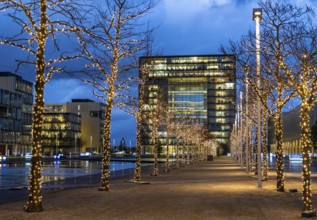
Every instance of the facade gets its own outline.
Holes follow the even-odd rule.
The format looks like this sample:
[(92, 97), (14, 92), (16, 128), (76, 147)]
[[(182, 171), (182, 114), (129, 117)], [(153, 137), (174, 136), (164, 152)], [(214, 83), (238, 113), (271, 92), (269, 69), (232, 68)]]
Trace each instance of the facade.
[(71, 155), (71, 154), (75, 155), (79, 154), (80, 146), (80, 141), (79, 137), (81, 136), (81, 116), (76, 114), (65, 112), (51, 112), (47, 111), (50, 108), (46, 108), (46, 111), (44, 114), (43, 128), (42, 133), (42, 143), (43, 155), (50, 156), (60, 154)]
[(8, 72), (0, 72), (0, 155), (19, 155), (31, 150), (32, 138), (31, 140), (32, 122), (32, 116), (33, 94), (33, 85), (31, 82), (24, 80), (21, 76)]
[[(53, 104), (45, 105), (45, 113), (61, 113), (58, 115), (46, 115), (50, 118), (57, 118), (57, 124), (53, 127), (52, 134), (49, 135), (52, 143), (56, 143), (62, 148), (65, 144), (65, 147), (62, 151), (64, 152), (67, 148), (69, 152), (79, 153), (81, 152), (102, 153), (102, 138), (104, 119), (104, 104), (87, 99), (72, 99), (72, 101), (64, 104)], [(51, 138), (56, 137), (60, 137), (60, 140), (54, 140)], [(80, 120), (80, 129), (78, 129), (78, 123)], [(55, 134), (57, 133), (62, 133), (62, 136)], [(69, 124), (64, 124), (63, 120)], [(64, 132), (64, 126), (66, 129)], [(65, 140), (62, 139), (65, 137)]]
[[(225, 149), (228, 147), (230, 134), (235, 118), (235, 108), (234, 106), (236, 95), (235, 56), (231, 55), (200, 55), (196, 56), (172, 56), (140, 57), (140, 68), (148, 67), (152, 70), (148, 73), (145, 91), (144, 100), (149, 110), (159, 102), (167, 103), (177, 117), (183, 116), (199, 120), (199, 122), (205, 124), (210, 132), (215, 136), (218, 143)], [(153, 147), (149, 128), (147, 128), (143, 134), (142, 142), (146, 153), (151, 153)], [(160, 141), (164, 144), (164, 136)], [(144, 122), (148, 124), (151, 122)]]
[[(285, 155), (294, 154), (301, 154), (302, 150), (301, 149), (300, 140), (301, 136), (300, 117), (300, 106), (298, 106), (292, 110), (288, 112), (283, 112), (282, 114), (282, 118), (283, 144), (283, 148)], [(271, 122), (269, 125), (269, 138), (270, 152), (275, 154), (276, 150), (276, 140), (275, 136), (274, 123)], [(317, 106), (316, 104), (310, 113), (310, 126), (311, 128), (316, 124), (317, 120)]]

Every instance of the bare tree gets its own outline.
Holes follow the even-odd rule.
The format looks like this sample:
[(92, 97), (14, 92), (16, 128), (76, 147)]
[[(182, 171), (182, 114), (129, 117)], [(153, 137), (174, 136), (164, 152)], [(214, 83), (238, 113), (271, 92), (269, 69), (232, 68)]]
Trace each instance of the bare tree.
[[(32, 212), (42, 211), (41, 174), (41, 163), (42, 157), (41, 138), (43, 117), (44, 101), (44, 86), (51, 78), (53, 73), (65, 71), (61, 63), (78, 57), (72, 53), (62, 50), (59, 40), (62, 34), (80, 31), (75, 24), (80, 24), (82, 18), (81, 13), (85, 12), (85, 7), (76, 1), (52, 0), (33, 0), (27, 1), (7, 0), (3, 0), (0, 7), (0, 11), (4, 11), (11, 20), (14, 25), (19, 28), (18, 32), (10, 36), (1, 36), (0, 44), (4, 44), (12, 46), (22, 50), (26, 55), (26, 59), (22, 60), (17, 60), (18, 64), (17, 69), (22, 65), (30, 65), (36, 68), (35, 77), (35, 103), (33, 107), (33, 124), (32, 129), (33, 147), (32, 152), (31, 167), (29, 179), (29, 198), (27, 203), (24, 208), (25, 211)], [(46, 56), (48, 53), (53, 54), (51, 57)], [(52, 52), (47, 48), (53, 48)]]
[(312, 207), (312, 199), (310, 161), (310, 154), (312, 145), (310, 135), (311, 135), (310, 120), (310, 112), (317, 102), (317, 27), (311, 22), (310, 17), (305, 17), (291, 29), (293, 33), (297, 33), (297, 38), (292, 45), (287, 46), (290, 53), (287, 59), (280, 59), (280, 65), (288, 79), (288, 83), (293, 86), (301, 100), (301, 106), (300, 114), (301, 120), (301, 140), (300, 140), (303, 159), (302, 166), (303, 203), (304, 201), (304, 206), (302, 216), (312, 216), (316, 215), (316, 211)]
[(94, 95), (102, 100), (106, 102), (103, 134), (104, 142), (104, 155), (103, 155), (101, 184), (100, 191), (109, 191), (110, 163), (110, 138), (111, 116), (112, 110), (114, 106), (121, 107), (133, 97), (129, 89), (135, 82), (135, 77), (131, 73), (136, 72), (137, 66), (136, 57), (146, 46), (148, 28), (141, 29), (144, 25), (141, 19), (152, 9), (157, 5), (157, 0), (142, 0), (138, 1), (126, 0), (103, 0), (96, 6), (96, 20), (92, 22), (92, 27), (86, 30), (85, 34), (78, 36), (82, 46), (82, 50), (88, 63), (84, 71), (88, 77), (84, 81), (94, 87)]

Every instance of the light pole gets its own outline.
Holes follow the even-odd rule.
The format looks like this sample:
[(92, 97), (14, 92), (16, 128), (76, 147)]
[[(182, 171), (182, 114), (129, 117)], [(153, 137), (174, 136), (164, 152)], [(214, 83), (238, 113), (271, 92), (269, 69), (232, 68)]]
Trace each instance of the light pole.
[(259, 93), (257, 97), (257, 149), (258, 173), (258, 188), (262, 188), (262, 184), (261, 159), (261, 111), (260, 94), (261, 90), (260, 67), (260, 22), (262, 18), (262, 9), (260, 8), (254, 8), (253, 11), (253, 20), (255, 21), (256, 25), (256, 65), (257, 85), (258, 93)]
[(243, 141), (243, 112), (242, 114), (243, 110), (243, 106), (242, 101), (243, 97), (243, 93), (244, 92), (240, 91), (240, 105), (239, 122), (239, 135), (240, 143), (239, 143), (241, 151), (240, 149), (240, 155), (241, 159), (240, 163), (241, 167), (243, 167), (244, 159)]
[(248, 134), (249, 136), (249, 109), (248, 105), (249, 105), (248, 101), (249, 95), (248, 80), (249, 80), (248, 76), (249, 74), (249, 70), (247, 66), (246, 69), (246, 89), (245, 94), (246, 100), (245, 109), (246, 113), (245, 122), (245, 134), (246, 152), (246, 170), (248, 174), (250, 170), (250, 160), (249, 139)]

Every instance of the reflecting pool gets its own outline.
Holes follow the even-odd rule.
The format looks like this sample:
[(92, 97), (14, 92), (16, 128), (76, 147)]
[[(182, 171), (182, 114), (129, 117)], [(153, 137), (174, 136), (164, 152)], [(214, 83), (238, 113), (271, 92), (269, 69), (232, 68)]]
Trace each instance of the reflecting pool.
[[(88, 177), (92, 178), (94, 175), (100, 174), (101, 170), (101, 161), (74, 160), (51, 160), (49, 161), (43, 161), (42, 169), (42, 173), (43, 183), (56, 182), (65, 180), (70, 179), (77, 183), (79, 179), (77, 177)], [(0, 189), (11, 189), (17, 187), (26, 187), (28, 184), (28, 177), (30, 170), (31, 165), (29, 161), (20, 161), (14, 162), (0, 164)], [(119, 176), (131, 174), (134, 168), (135, 163), (131, 162), (111, 162), (110, 167), (111, 175), (115, 175)], [(72, 184), (72, 182), (68, 181), (68, 184)]]

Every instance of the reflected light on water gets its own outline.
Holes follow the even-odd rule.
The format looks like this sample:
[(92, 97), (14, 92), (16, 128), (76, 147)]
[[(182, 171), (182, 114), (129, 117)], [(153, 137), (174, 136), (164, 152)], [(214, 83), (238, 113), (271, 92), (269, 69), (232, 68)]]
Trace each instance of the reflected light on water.
[[(43, 161), (42, 166), (42, 173), (43, 182), (57, 181), (64, 180), (68, 178), (72, 178), (90, 175), (97, 174), (101, 173), (101, 162), (99, 161), (68, 160), (56, 160), (54, 161)], [(27, 186), (31, 163), (29, 162), (23, 162), (19, 163), (14, 163), (0, 164), (0, 171), (1, 176), (0, 181), (0, 189), (6, 189), (19, 186)], [(111, 172), (128, 169), (134, 168), (135, 163), (131, 162), (110, 162), (110, 168)]]

